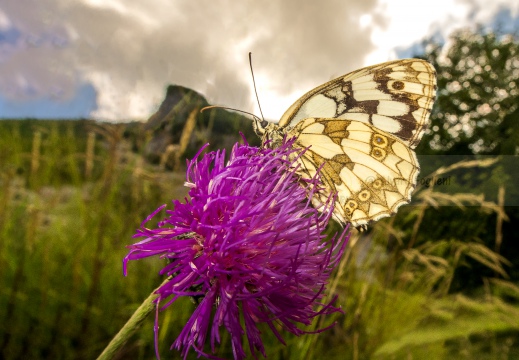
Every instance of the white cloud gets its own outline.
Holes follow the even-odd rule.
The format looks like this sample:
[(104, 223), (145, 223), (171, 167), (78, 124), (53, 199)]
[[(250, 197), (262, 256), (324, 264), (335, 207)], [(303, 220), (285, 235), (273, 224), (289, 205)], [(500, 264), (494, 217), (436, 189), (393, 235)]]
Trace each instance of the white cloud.
[(396, 48), (406, 48), (434, 34), (440, 34), (446, 39), (455, 30), (467, 27), (474, 27), (478, 24), (484, 24), (489, 22), (503, 9), (509, 9), (514, 17), (519, 13), (519, 2), (512, 0), (497, 0), (493, 1), (483, 0), (442, 0), (428, 1), (406, 0), (380, 0), (374, 13), (386, 16), (388, 20), (387, 26), (374, 26), (371, 39), (376, 48), (366, 59), (368, 63), (376, 63), (396, 58)]
[(491, 4), (483, 0), (450, 1), (440, 0), (433, 2), (402, 0), (326, 0), (318, 2), (283, 1), (179, 0), (81, 0), (75, 1), (49, 0), (44, 3), (37, 0), (26, 0), (22, 2), (7, 2), (0, 13), (0, 29), (16, 28), (21, 34), (14, 44), (2, 44), (0, 48), (0, 96), (13, 101), (53, 96), (62, 100), (73, 96), (81, 84), (92, 83), (97, 91), (98, 108), (92, 115), (99, 118), (115, 120), (145, 119), (159, 106), (168, 84), (177, 84), (193, 88), (206, 96), (210, 102), (258, 113), (248, 66), (248, 52), (253, 51), (255, 75), (263, 110), (267, 118), (278, 119), (296, 98), (320, 83), (364, 65), (395, 57), (395, 47), (409, 45), (436, 31), (445, 31), (478, 20), (489, 19), (503, 6), (512, 7), (513, 0), (497, 0)]
[[(292, 1), (276, 2), (241, 1), (175, 1), (155, 0), (146, 2), (114, 0), (107, 1), (89, 0), (70, 2), (50, 0), (43, 7), (37, 0), (31, 3), (11, 2), (5, 9), (10, 21), (23, 35), (0, 70), (0, 91), (3, 96), (19, 100), (58, 91), (63, 97), (70, 96), (79, 83), (91, 82), (98, 91), (98, 110), (92, 115), (107, 119), (147, 118), (161, 101), (167, 84), (173, 83), (191, 87), (207, 96), (213, 102), (256, 112), (247, 60), (248, 52), (253, 51), (260, 94), (265, 101), (263, 107), (267, 117), (279, 117), (282, 111), (269, 105), (268, 99), (281, 98), (302, 88), (309, 87), (362, 64), (362, 59), (371, 49), (368, 34), (358, 28), (358, 17), (375, 6), (376, 0), (357, 0), (344, 7), (344, 2), (337, 0), (325, 1), (317, 3)], [(21, 77), (34, 88), (30, 94), (14, 80)], [(266, 88), (268, 93), (260, 93)]]
[(0, 30), (4, 30), (8, 29), (11, 25), (7, 15), (0, 9)]

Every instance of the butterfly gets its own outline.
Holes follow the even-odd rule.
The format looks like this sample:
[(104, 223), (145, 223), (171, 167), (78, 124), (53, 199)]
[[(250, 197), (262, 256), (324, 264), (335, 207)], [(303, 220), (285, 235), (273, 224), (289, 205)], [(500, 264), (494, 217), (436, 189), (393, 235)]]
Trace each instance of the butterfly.
[(297, 160), (301, 177), (313, 178), (318, 172), (325, 187), (314, 200), (314, 206), (322, 210), (330, 195), (337, 194), (333, 217), (343, 224), (349, 223), (363, 230), (369, 222), (393, 215), (400, 206), (410, 202), (420, 168), (414, 151), (429, 124), (429, 118), (436, 94), (436, 73), (431, 63), (418, 59), (402, 59), (362, 68), (330, 81), (306, 93), (287, 110), (276, 125), (257, 118), (253, 123), (255, 132), (261, 137), (263, 146), (277, 147), (286, 139), (294, 138), (293, 147), (307, 150)]

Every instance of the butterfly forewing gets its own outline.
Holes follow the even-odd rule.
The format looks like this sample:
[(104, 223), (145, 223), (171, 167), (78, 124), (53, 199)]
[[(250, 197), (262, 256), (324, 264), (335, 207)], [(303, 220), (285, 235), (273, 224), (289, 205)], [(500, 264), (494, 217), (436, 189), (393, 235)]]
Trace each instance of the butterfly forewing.
[(290, 107), (282, 117), (278, 125), (282, 128), (295, 126), (300, 121), (307, 118), (345, 118), (352, 119), (372, 125), (383, 131), (397, 136), (412, 148), (416, 147), (426, 129), (431, 108), (434, 101), (436, 86), (436, 78), (434, 68), (428, 62), (417, 59), (404, 59), (385, 63), (365, 68), (355, 71), (324, 84), (305, 94)]
[(400, 206), (409, 202), (416, 183), (419, 167), (414, 150), (427, 126), (436, 91), (436, 78), (434, 68), (425, 61), (417, 59), (405, 59), (380, 64), (355, 71), (324, 84), (305, 94), (286, 111), (278, 124), (267, 127), (263, 136), (264, 143), (273, 146), (280, 141), (285, 134), (287, 138), (295, 138), (294, 146), (306, 150), (299, 160), (301, 176), (311, 178), (319, 172), (325, 189), (312, 200), (318, 209), (323, 209), (330, 195), (337, 194), (333, 216), (342, 223), (351, 223), (354, 227), (363, 226), (369, 222), (394, 214)]

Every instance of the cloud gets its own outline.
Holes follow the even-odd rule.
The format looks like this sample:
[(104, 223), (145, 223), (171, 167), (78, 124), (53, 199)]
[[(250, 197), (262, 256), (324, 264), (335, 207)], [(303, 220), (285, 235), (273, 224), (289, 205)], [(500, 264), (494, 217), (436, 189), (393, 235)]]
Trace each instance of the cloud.
[(210, 101), (247, 110), (254, 106), (247, 55), (252, 50), (260, 89), (266, 89), (279, 96), (328, 80), (331, 74), (337, 75), (362, 65), (362, 58), (372, 50), (369, 33), (359, 28), (357, 19), (376, 5), (376, 0), (350, 1), (346, 7), (342, 1), (325, 1), (318, 3), (291, 1), (276, 2), (272, 1), (168, 1), (158, 0), (143, 2), (138, 0), (84, 1), (69, 2), (57, 0), (49, 0), (43, 5), (38, 1), (11, 2), (2, 8), (10, 26), (21, 34), (15, 44), (2, 44), (0, 79), (0, 94), (11, 101), (29, 101), (46, 95), (64, 100), (72, 98), (79, 84), (91, 83), (98, 93), (94, 116), (107, 119), (146, 118), (161, 101), (166, 86), (171, 83), (187, 86), (205, 94)]
[[(75, 1), (55, 0), (24, 0), (4, 3), (0, 15), (0, 97), (7, 101), (22, 104), (44, 98), (73, 103), (80, 87), (89, 84), (96, 90), (95, 104), (91, 104), (91, 117), (109, 120), (145, 119), (159, 106), (168, 84), (177, 84), (193, 88), (206, 96), (210, 102), (258, 113), (254, 98), (248, 63), (248, 52), (252, 50), (257, 86), (266, 118), (276, 119), (302, 93), (323, 82), (371, 62), (387, 60), (395, 55), (394, 47), (408, 45), (436, 29), (434, 23), (442, 24), (449, 9), (446, 0), (439, 0), (441, 6), (431, 2), (374, 0), (326, 0), (318, 2), (247, 0), (240, 1), (186, 0), (79, 0)], [(464, 14), (482, 6), (482, 0), (457, 1)], [(411, 7), (419, 15), (411, 22), (402, 11)], [(513, 1), (496, 0), (504, 4)]]
[(479, 24), (487, 24), (492, 23), (504, 9), (509, 10), (512, 17), (519, 15), (519, 3), (515, 0), (497, 0), (493, 1), (483, 0), (437, 0), (433, 2), (412, 0), (380, 0), (373, 13), (379, 15), (388, 14), (388, 21), (383, 28), (374, 23), (370, 25), (373, 27), (372, 40), (376, 50), (367, 57), (367, 63), (374, 63), (391, 58), (396, 58), (398, 53), (411, 53), (406, 50), (434, 35), (447, 39), (452, 32), (461, 28), (474, 28)]

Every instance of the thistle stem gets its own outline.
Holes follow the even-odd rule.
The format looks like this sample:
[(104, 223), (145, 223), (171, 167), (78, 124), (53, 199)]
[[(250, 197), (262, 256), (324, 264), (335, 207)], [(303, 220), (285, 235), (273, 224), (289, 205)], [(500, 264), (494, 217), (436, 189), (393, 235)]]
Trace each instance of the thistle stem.
[[(141, 325), (144, 320), (154, 309), (156, 305), (152, 302), (159, 296), (155, 293), (156, 288), (143, 302), (137, 309), (123, 327), (119, 331), (110, 342), (96, 360), (109, 360), (113, 359), (119, 350), (124, 346), (126, 342)], [(169, 280), (167, 278), (161, 286)]]

